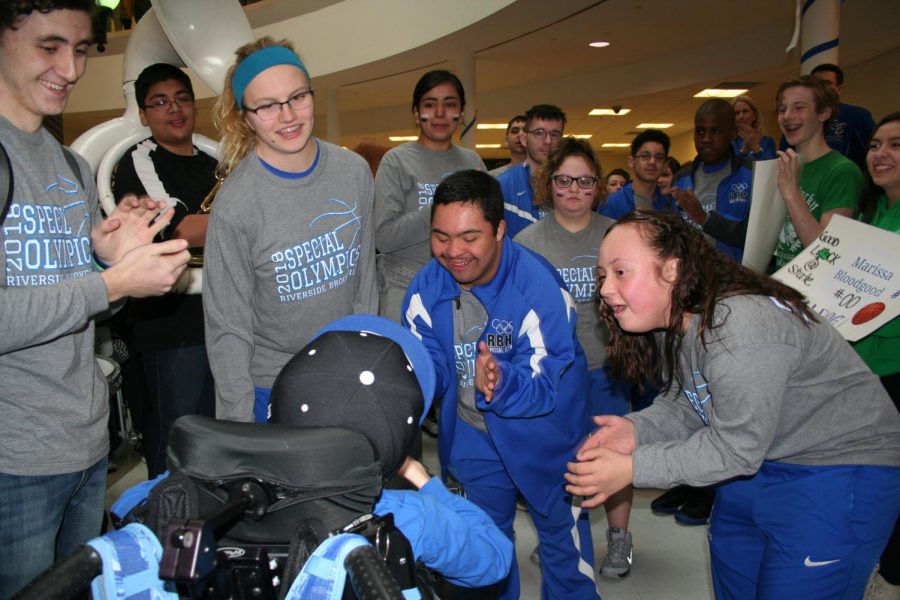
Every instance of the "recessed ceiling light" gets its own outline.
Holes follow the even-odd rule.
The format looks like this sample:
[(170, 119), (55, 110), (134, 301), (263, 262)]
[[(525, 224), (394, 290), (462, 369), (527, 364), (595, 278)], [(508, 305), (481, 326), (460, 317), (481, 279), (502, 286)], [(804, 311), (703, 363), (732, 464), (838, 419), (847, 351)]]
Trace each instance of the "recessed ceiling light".
[(695, 98), (732, 98), (747, 93), (748, 89), (732, 89), (712, 88), (708, 88), (694, 95)]
[(589, 46), (599, 48), (608, 47), (611, 43), (607, 41), (596, 41), (594, 42), (589, 43)]
[(597, 108), (593, 109), (589, 112), (589, 116), (621, 116), (629, 113), (631, 109), (623, 108), (620, 107), (615, 109), (611, 108)]
[(664, 129), (672, 127), (675, 124), (671, 123), (642, 123), (635, 126), (639, 129)]
[(572, 137), (579, 139), (588, 139), (592, 138), (592, 134), (573, 134)]
[(393, 142), (401, 142), (414, 141), (418, 140), (418, 136), (389, 136), (389, 140)]
[(477, 129), (486, 130), (493, 130), (495, 129), (504, 130), (507, 128), (507, 124), (499, 123), (477, 123)]
[(479, 149), (496, 149), (501, 147), (501, 144), (497, 143), (495, 144), (476, 144), (476, 148)]
[(631, 144), (629, 143), (603, 143), (600, 147), (607, 148), (627, 148), (631, 146)]

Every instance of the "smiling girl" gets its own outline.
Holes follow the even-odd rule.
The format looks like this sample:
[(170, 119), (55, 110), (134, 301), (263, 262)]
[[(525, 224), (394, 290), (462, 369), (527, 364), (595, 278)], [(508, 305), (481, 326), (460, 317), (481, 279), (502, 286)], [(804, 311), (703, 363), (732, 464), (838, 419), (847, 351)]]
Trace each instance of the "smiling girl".
[[(895, 112), (882, 119), (876, 127), (869, 144), (866, 159), (870, 192), (870, 202), (861, 219), (874, 226), (900, 234), (900, 112)], [(880, 379), (895, 405), (900, 411), (900, 318), (896, 318), (853, 345), (859, 355)], [(900, 524), (895, 524), (890, 540), (879, 562), (878, 572), (871, 578), (866, 598), (878, 598), (879, 591), (886, 597), (900, 593)]]
[(360, 156), (314, 137), (314, 92), (306, 68), (289, 43), (266, 37), (237, 49), (237, 62), (227, 73), (225, 90), (216, 105), (216, 122), (223, 135), (220, 174), (228, 175), (216, 197), (207, 234), (204, 270), (204, 301), (207, 347), (216, 385), (217, 417), (221, 419), (267, 421), (269, 389), (285, 363), (309, 341), (322, 324), (352, 313), (371, 313), (377, 310), (372, 219), (373, 183), (369, 167)]
[(889, 535), (900, 504), (900, 417), (877, 379), (832, 326), (815, 318), (798, 292), (732, 262), (706, 243), (698, 232), (676, 215), (641, 210), (626, 216), (610, 229), (600, 248), (598, 266), (603, 318), (612, 331), (609, 350), (613, 373), (624, 375), (634, 382), (657, 382), (662, 391), (650, 407), (626, 417), (596, 417), (599, 428), (584, 445), (566, 475), (568, 492), (589, 497), (582, 505), (593, 506), (630, 483), (640, 487), (719, 484), (709, 530), (713, 584), (718, 598), (860, 598), (868, 576)]
[[(629, 385), (612, 381), (608, 373), (606, 345), (609, 337), (609, 330), (599, 322), (596, 301), (596, 260), (599, 244), (607, 230), (614, 224), (613, 220), (596, 212), (602, 181), (600, 165), (589, 143), (573, 137), (565, 137), (551, 154), (536, 178), (535, 203), (552, 209), (546, 217), (527, 227), (515, 237), (515, 241), (540, 254), (550, 262), (564, 280), (575, 302), (578, 317), (576, 332), (588, 362), (591, 406), (591, 414), (622, 415), (629, 411)], [(607, 553), (600, 569), (600, 576), (611, 579), (619, 579), (628, 575), (631, 569), (632, 535), (627, 529), (633, 497), (633, 487), (627, 486), (604, 503), (609, 527), (607, 531)]]

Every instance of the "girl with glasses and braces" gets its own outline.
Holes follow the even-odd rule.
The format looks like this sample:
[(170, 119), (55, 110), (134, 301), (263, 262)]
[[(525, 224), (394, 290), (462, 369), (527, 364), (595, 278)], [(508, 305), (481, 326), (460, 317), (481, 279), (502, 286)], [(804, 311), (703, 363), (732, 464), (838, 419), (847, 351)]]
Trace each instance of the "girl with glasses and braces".
[[(576, 304), (577, 316), (577, 335), (588, 361), (591, 411), (594, 415), (623, 415), (630, 410), (628, 385), (615, 382), (608, 375), (606, 346), (609, 336), (608, 328), (600, 323), (596, 300), (596, 261), (599, 244), (606, 232), (615, 222), (595, 211), (601, 195), (601, 169), (589, 142), (566, 136), (551, 153), (542, 169), (534, 176), (535, 204), (551, 210), (547, 216), (523, 230), (515, 237), (515, 241), (540, 254), (550, 262), (565, 282)], [(627, 530), (634, 489), (628, 486), (604, 502), (610, 527), (607, 531), (608, 550), (599, 573), (605, 578), (619, 579), (628, 575), (631, 564), (631, 534)]]
[(287, 361), (309, 341), (322, 324), (352, 313), (376, 313), (378, 296), (374, 268), (374, 240), (372, 224), (373, 182), (367, 163), (358, 155), (313, 137), (314, 111), (313, 89), (307, 69), (289, 42), (265, 37), (238, 49), (236, 64), (229, 69), (224, 92), (216, 103), (214, 119), (223, 136), (219, 175), (224, 181), (216, 196), (208, 228), (204, 269), (204, 302), (207, 345), (216, 385), (217, 418), (261, 422), (267, 421), (269, 393), (275, 378)]

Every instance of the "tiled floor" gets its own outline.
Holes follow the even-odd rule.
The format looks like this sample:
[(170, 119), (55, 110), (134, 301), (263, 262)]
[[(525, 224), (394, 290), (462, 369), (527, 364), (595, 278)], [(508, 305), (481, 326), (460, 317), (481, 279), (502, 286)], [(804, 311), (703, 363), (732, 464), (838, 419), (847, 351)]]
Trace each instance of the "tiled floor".
[[(650, 501), (659, 494), (660, 490), (637, 490), (630, 525), (634, 541), (633, 564), (631, 574), (623, 580), (611, 582), (597, 577), (599, 593), (604, 600), (710, 600), (714, 597), (709, 574), (709, 561), (705, 527), (688, 527), (677, 524), (672, 517), (655, 516), (649, 509)], [(522, 585), (522, 600), (535, 600), (540, 598), (540, 568), (528, 560), (536, 544), (535, 531), (527, 514), (519, 511), (516, 518), (516, 550)], [(109, 476), (108, 504), (112, 503), (124, 490), (146, 478), (146, 468), (131, 452), (116, 457), (120, 468)], [(605, 553), (605, 538), (606, 522), (603, 510), (593, 510), (591, 517), (593, 538), (598, 565)], [(425, 461), (430, 467), (437, 468), (436, 447), (434, 440), (426, 436), (424, 446)]]
[[(705, 527), (689, 527), (678, 524), (671, 516), (665, 517), (654, 515), (650, 509), (650, 502), (661, 492), (657, 490), (637, 490), (629, 526), (634, 543), (632, 572), (623, 580), (611, 581), (597, 577), (598, 589), (603, 600), (711, 600), (714, 596), (709, 575), (709, 561)], [(535, 546), (535, 532), (527, 514), (519, 511), (515, 525), (517, 535), (516, 550), (522, 584), (522, 600), (534, 600), (540, 598), (540, 568), (530, 562), (529, 557)], [(591, 514), (592, 534), (598, 565), (605, 554), (606, 519), (603, 509), (594, 509)]]

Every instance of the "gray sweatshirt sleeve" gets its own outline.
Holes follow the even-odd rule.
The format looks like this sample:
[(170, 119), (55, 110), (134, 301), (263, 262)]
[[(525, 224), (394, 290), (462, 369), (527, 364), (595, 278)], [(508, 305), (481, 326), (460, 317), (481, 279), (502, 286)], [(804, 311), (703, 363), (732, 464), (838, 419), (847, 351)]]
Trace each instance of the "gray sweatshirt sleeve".
[[(798, 358), (799, 348), (787, 344), (773, 343), (742, 343), (733, 339), (726, 349), (720, 341), (709, 343), (702, 370), (710, 390), (714, 390), (715, 399), (706, 410), (710, 424), (698, 429), (686, 439), (672, 439), (638, 446), (634, 453), (634, 485), (640, 487), (669, 487), (676, 484), (707, 485), (735, 477), (755, 473), (766, 456), (776, 434), (786, 387)], [(655, 426), (665, 428), (666, 424), (654, 419)]]
[(353, 314), (378, 314), (378, 307), (379, 295), (376, 275), (375, 256), (375, 233), (373, 209), (374, 193), (373, 181), (367, 168), (364, 172), (363, 192), (361, 197), (365, 202), (365, 208), (361, 213), (363, 224), (363, 231), (360, 249), (360, 261), (357, 267), (361, 270), (358, 282), (358, 286), (353, 303)]
[(402, 169), (396, 153), (387, 153), (380, 165), (375, 178), (375, 239), (377, 248), (381, 252), (390, 253), (425, 241), (430, 238), (430, 210), (407, 210), (402, 183)]
[(650, 406), (638, 412), (628, 414), (626, 417), (634, 423), (638, 446), (675, 439), (684, 439), (704, 425), (696, 413), (692, 410), (687, 402), (680, 402), (678, 392), (673, 389), (658, 395)]
[(206, 344), (210, 365), (215, 381), (217, 419), (252, 422), (255, 393), (250, 370), (251, 359), (254, 349), (252, 292), (254, 285), (252, 269), (249, 263), (251, 253), (247, 239), (241, 229), (221, 215), (221, 211), (212, 211), (208, 227), (204, 257), (204, 281), (203, 302), (205, 318)]

